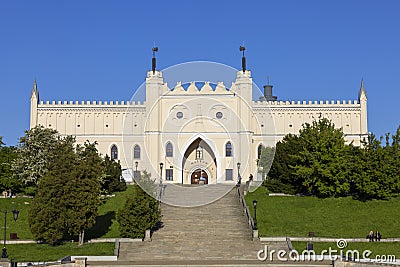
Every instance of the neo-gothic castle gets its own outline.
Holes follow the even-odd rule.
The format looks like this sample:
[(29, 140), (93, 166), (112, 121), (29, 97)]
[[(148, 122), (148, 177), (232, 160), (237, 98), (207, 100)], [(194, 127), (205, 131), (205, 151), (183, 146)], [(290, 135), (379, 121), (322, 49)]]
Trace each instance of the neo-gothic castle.
[(130, 180), (129, 173), (136, 175), (141, 171), (146, 170), (154, 177), (160, 177), (168, 183), (196, 184), (235, 183), (239, 175), (246, 180), (249, 175), (258, 173), (257, 159), (260, 157), (260, 146), (272, 146), (289, 133), (297, 134), (304, 123), (323, 117), (329, 118), (337, 128), (342, 128), (347, 141), (359, 146), (361, 140), (368, 136), (367, 123), (367, 98), (363, 82), (356, 101), (281, 101), (272, 95), (272, 86), (268, 85), (264, 86), (264, 96), (256, 101), (252, 99), (253, 86), (251, 72), (245, 69), (237, 71), (236, 78), (229, 88), (221, 82), (213, 84), (206, 82), (202, 83), (194, 82), (185, 87), (181, 82), (170, 88), (164, 81), (163, 72), (153, 69), (147, 73), (145, 88), (145, 101), (140, 102), (130, 101), (123, 102), (91, 101), (41, 101), (39, 97), (36, 81), (33, 86), (30, 102), (30, 128), (39, 125), (55, 129), (63, 135), (75, 135), (78, 143), (97, 141), (99, 152), (120, 160), (125, 172), (125, 178)]

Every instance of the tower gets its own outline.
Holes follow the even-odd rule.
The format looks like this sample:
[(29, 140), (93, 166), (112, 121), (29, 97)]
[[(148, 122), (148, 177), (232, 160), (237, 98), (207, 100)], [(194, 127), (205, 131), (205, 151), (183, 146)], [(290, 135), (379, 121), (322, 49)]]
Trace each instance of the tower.
[(162, 76), (162, 72), (158, 70), (156, 70), (156, 61), (155, 52), (158, 52), (158, 47), (153, 47), (152, 49), (153, 53), (152, 62), (152, 68), (151, 70), (147, 72), (146, 83), (146, 105), (151, 108), (159, 98), (160, 97), (165, 94), (169, 91), (168, 87), (166, 85)]
[(367, 96), (366, 91), (364, 87), (364, 79), (363, 81), (362, 79), (358, 98), (360, 105), (361, 109), (360, 114), (360, 128), (361, 138), (366, 137), (367, 137), (368, 133), (367, 122)]
[(30, 104), (30, 126), (31, 128), (36, 126), (37, 124), (37, 110), (39, 99), (39, 92), (38, 92), (36, 79), (34, 79), (33, 87), (31, 91)]
[(246, 58), (244, 53), (245, 49), (245, 47), (244, 46), (240, 46), (240, 50), (243, 54), (242, 55), (242, 70), (238, 70), (235, 82), (235, 87), (233, 91), (239, 95), (248, 105), (251, 105), (252, 101), (252, 82), (251, 71), (247, 70), (246, 67)]

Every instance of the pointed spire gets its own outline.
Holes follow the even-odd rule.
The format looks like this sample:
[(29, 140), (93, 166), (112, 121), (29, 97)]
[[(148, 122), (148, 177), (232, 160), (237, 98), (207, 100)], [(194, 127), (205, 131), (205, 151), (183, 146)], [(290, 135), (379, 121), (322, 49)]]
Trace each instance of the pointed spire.
[(361, 83), (361, 84), (359, 92), (359, 100), (366, 100), (367, 98), (366, 91), (364, 85), (364, 81), (362, 78)]
[(37, 100), (38, 102), (39, 100), (39, 95), (37, 87), (37, 82), (35, 77), (31, 93), (31, 100), (34, 96)]
[(36, 77), (34, 78), (33, 89), (31, 90), (36, 90), (37, 92), (37, 84)]

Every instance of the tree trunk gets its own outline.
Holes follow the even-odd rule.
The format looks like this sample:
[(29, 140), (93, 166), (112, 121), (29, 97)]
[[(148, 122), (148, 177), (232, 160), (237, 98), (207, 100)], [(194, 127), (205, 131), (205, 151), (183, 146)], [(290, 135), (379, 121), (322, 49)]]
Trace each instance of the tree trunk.
[(85, 234), (84, 230), (80, 230), (79, 235), (79, 244), (77, 245), (82, 246), (84, 243), (84, 234)]

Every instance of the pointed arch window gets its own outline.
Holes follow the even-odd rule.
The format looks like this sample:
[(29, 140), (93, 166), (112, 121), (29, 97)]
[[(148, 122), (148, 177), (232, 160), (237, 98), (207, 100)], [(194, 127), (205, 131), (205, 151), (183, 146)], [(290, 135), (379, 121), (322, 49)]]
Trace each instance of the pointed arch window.
[(111, 159), (113, 160), (117, 160), (118, 158), (118, 149), (116, 145), (113, 145), (111, 148)]
[(171, 143), (169, 141), (166, 145), (166, 157), (173, 157), (173, 147)]
[(225, 151), (226, 157), (232, 157), (232, 145), (230, 141), (226, 143)]
[(141, 151), (140, 150), (140, 146), (136, 144), (134, 147), (134, 152), (133, 150), (134, 154), (133, 152), (134, 156), (134, 159), (140, 159), (140, 155)]
[(261, 143), (258, 147), (257, 154), (257, 158), (260, 159), (261, 158), (262, 150), (263, 147)]
[(196, 159), (203, 159), (203, 148), (201, 146), (198, 146), (197, 150), (196, 148)]

